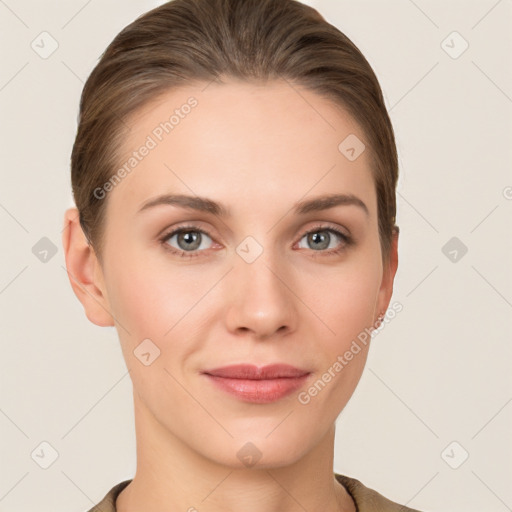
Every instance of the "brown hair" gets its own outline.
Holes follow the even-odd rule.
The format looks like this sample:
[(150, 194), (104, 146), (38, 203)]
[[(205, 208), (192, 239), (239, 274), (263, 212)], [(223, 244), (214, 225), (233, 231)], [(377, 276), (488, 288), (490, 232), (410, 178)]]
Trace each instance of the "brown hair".
[(106, 200), (98, 198), (94, 191), (108, 181), (119, 164), (119, 152), (126, 130), (125, 120), (148, 102), (171, 88), (196, 82), (210, 82), (225, 77), (257, 82), (284, 78), (331, 100), (350, 114), (362, 128), (366, 138), (377, 195), (379, 231), (383, 262), (388, 262), (393, 230), (399, 231), (395, 225), (396, 207), (395, 189), (398, 177), (398, 161), (393, 128), (385, 106), (381, 88), (369, 63), (350, 39), (328, 22), (314, 9), (295, 0), (172, 0), (146, 13), (124, 28), (109, 45), (85, 83), (81, 98), (77, 133), (71, 156), (71, 181), (75, 202), (80, 214), (80, 223), (85, 235), (101, 262)]

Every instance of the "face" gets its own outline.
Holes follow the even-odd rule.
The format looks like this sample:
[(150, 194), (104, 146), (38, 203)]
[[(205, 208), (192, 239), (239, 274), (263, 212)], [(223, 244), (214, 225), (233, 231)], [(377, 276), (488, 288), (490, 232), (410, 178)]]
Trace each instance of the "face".
[[(369, 344), (358, 342), (359, 351), (345, 358), (362, 332), (375, 324), (376, 316), (388, 307), (394, 270), (383, 269), (378, 232), (377, 201), (367, 150), (351, 161), (337, 148), (351, 134), (364, 141), (364, 133), (344, 111), (314, 93), (278, 81), (266, 86), (235, 82), (171, 90), (139, 112), (130, 120), (131, 130), (124, 143), (120, 167), (127, 163), (120, 183), (108, 186), (104, 249), (101, 276), (105, 304), (116, 324), (125, 360), (142, 410), (173, 436), (204, 457), (230, 466), (241, 466), (237, 452), (250, 441), (262, 455), (262, 465), (289, 464), (303, 456), (325, 436), (354, 391), (365, 364)], [(245, 362), (259, 366), (284, 363), (309, 372), (295, 390), (278, 398), (234, 395), (218, 386), (218, 381), (202, 373), (207, 370)], [(309, 201), (336, 194), (350, 196), (352, 200), (313, 203), (304, 207)], [(163, 195), (188, 196), (197, 202), (167, 199), (151, 205)]]

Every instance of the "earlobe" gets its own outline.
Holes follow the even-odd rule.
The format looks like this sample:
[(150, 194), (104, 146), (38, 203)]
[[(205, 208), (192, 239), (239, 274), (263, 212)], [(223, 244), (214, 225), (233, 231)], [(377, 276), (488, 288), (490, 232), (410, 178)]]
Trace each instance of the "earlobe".
[(96, 275), (101, 272), (98, 260), (94, 251), (87, 241), (79, 221), (79, 213), (77, 208), (70, 208), (65, 212), (62, 239), (67, 272), (73, 291), (82, 304), (87, 318), (93, 323), (99, 326), (114, 326), (114, 320), (111, 314), (103, 283)]

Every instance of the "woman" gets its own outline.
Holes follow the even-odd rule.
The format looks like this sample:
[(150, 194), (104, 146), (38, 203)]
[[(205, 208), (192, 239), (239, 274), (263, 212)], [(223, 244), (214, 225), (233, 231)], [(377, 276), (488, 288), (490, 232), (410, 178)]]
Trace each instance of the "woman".
[(125, 28), (111, 43), (85, 84), (81, 99), (78, 131), (72, 153), (72, 184), (76, 207), (66, 211), (63, 244), (71, 284), (91, 323), (116, 327), (133, 385), (138, 468), (133, 479), (116, 484), (93, 510), (125, 512), (175, 510), (331, 511), (409, 511), (349, 476), (333, 473), (335, 421), (356, 389), (369, 350), (369, 332), (380, 326), (390, 302), (397, 265), (396, 187), (398, 167), (393, 130), (377, 79), (367, 61), (351, 41), (310, 7), (293, 0), (174, 0), (150, 11)]

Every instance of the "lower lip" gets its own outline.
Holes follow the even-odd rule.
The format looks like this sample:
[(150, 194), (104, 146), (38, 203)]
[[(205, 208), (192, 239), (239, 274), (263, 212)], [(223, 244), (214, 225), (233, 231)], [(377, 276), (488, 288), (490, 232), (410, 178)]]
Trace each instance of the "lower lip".
[(305, 382), (310, 374), (299, 377), (291, 378), (282, 378), (262, 380), (254, 380), (227, 378), (203, 374), (207, 376), (213, 384), (224, 391), (242, 400), (247, 402), (264, 404), (274, 402), (292, 393), (301, 387)]

